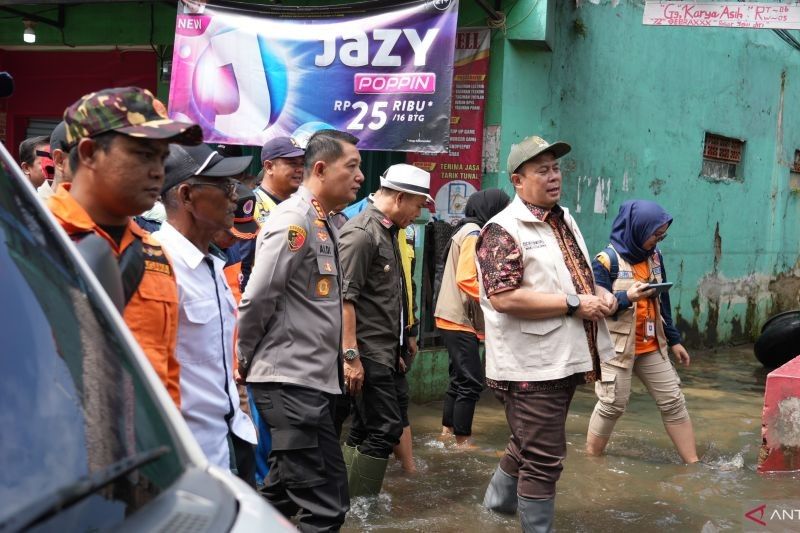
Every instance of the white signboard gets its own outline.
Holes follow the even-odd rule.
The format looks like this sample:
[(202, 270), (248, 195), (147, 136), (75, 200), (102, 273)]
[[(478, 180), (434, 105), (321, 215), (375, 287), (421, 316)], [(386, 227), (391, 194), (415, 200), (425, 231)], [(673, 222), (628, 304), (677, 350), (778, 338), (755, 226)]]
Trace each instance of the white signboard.
[(643, 25), (670, 26), (695, 26), (770, 29), (800, 29), (800, 1), (784, 3), (740, 2), (672, 2), (648, 0), (645, 5), (643, 21)]

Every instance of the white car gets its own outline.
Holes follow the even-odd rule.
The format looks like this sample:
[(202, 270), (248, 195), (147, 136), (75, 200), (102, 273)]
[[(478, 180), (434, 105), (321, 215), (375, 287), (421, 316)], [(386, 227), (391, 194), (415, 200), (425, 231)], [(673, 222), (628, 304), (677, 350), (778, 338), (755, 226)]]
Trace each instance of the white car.
[[(230, 473), (210, 465), (105, 291), (73, 244), (44, 207), (4, 147), (0, 146), (0, 379), (0, 531), (116, 531), (212, 532), (295, 531), (291, 524), (251, 488)], [(113, 279), (113, 273), (98, 272), (100, 279)]]

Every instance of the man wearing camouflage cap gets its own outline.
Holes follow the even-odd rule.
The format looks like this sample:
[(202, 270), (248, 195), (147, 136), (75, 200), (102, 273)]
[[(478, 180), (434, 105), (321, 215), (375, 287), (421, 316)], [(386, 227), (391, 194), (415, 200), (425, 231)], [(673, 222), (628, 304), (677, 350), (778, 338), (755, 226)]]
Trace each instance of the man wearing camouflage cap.
[(177, 287), (171, 262), (158, 242), (130, 218), (150, 208), (160, 194), (164, 178), (164, 163), (170, 142), (193, 145), (202, 142), (202, 132), (197, 125), (170, 120), (163, 105), (149, 91), (134, 87), (108, 89), (85, 95), (64, 111), (67, 143), (70, 147), (69, 162), (74, 181), (62, 185), (48, 201), (48, 206), (65, 231), (75, 242), (93, 233), (107, 241), (119, 261), (125, 297), (124, 319), (176, 404), (180, 407), (179, 367), (175, 354), (178, 319)]

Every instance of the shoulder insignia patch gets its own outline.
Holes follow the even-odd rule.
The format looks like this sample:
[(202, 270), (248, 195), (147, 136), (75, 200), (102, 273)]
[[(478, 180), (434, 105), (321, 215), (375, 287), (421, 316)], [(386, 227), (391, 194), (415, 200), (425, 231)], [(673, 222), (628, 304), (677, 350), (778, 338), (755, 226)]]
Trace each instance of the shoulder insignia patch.
[(145, 270), (160, 272), (167, 275), (172, 276), (172, 271), (170, 263), (167, 257), (160, 246), (142, 242), (142, 249), (144, 256), (144, 260)]
[(307, 232), (303, 227), (295, 225), (290, 225), (288, 229), (287, 235), (288, 247), (290, 251), (295, 252), (302, 248), (306, 240)]
[(319, 219), (326, 220), (327, 216), (321, 205), (316, 198), (312, 198), (311, 203), (314, 208)]
[(381, 221), (381, 223), (384, 227), (389, 228), (393, 225), (392, 224), (391, 220), (384, 216)]
[(164, 255), (161, 247), (146, 243), (143, 243), (142, 250), (146, 255), (154, 257), (160, 257)]

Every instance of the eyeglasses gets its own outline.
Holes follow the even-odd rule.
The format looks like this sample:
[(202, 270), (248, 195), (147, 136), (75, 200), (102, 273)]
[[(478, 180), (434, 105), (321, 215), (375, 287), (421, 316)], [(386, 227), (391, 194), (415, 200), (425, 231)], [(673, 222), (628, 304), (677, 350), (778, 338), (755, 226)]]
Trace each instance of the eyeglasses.
[(227, 180), (225, 181), (214, 182), (194, 181), (190, 181), (187, 185), (194, 186), (208, 186), (220, 189), (229, 197), (233, 196), (237, 186), (237, 182), (234, 180)]
[(660, 234), (654, 234), (653, 237), (655, 237), (657, 242), (659, 242), (665, 240), (667, 237), (668, 235), (665, 231), (665, 233), (658, 235)]

